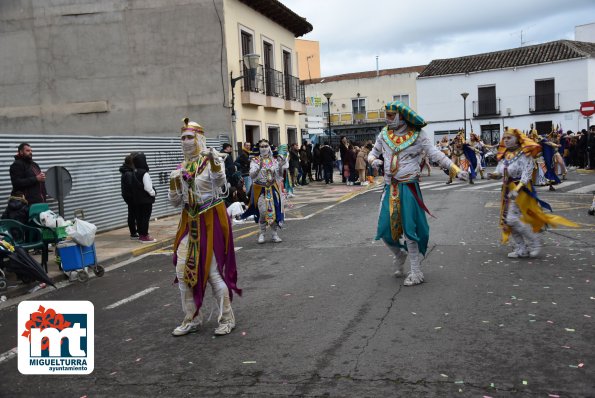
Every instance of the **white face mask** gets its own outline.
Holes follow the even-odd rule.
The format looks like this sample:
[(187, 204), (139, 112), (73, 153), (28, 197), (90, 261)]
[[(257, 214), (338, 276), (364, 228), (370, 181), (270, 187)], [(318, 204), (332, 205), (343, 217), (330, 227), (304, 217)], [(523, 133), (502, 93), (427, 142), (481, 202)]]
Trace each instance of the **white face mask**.
[(403, 123), (400, 118), (400, 114), (397, 112), (394, 119), (391, 121), (387, 118), (386, 120), (388, 128), (391, 129), (395, 129), (402, 125)]
[(260, 157), (261, 156), (266, 157), (270, 155), (270, 147), (267, 146), (266, 148), (259, 148)]
[(194, 140), (183, 140), (182, 143), (182, 150), (185, 156), (185, 157), (189, 157), (193, 156), (196, 152), (197, 146)]
[(514, 135), (508, 135), (507, 134), (506, 139), (503, 140), (504, 142), (505, 147), (508, 149), (513, 149), (517, 147), (518, 145), (518, 140), (516, 136)]

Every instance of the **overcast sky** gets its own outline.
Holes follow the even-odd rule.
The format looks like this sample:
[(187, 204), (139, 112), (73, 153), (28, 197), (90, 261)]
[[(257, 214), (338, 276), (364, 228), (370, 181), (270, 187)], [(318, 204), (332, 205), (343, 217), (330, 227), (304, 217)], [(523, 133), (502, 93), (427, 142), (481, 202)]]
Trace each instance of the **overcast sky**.
[(595, 0), (498, 0), (494, 1), (472, 0), (391, 0), (370, 0), (366, 1), (344, 0), (279, 0), (313, 25), (314, 31), (300, 38), (320, 42), (322, 76), (376, 70), (376, 56), (379, 55), (379, 68), (384, 69), (427, 64), (433, 59), (442, 59), (519, 47), (521, 43), (521, 34), (525, 46), (562, 39), (574, 40), (574, 26), (595, 22)]

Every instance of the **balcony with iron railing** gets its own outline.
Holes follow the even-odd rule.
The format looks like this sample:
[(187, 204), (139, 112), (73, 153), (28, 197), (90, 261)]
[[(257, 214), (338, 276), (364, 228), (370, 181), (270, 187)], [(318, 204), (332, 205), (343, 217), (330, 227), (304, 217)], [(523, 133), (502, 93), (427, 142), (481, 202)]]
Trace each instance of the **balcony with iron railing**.
[(559, 101), (559, 93), (554, 93), (550, 94), (538, 95), (533, 96), (529, 96), (529, 112), (534, 113), (538, 113), (545, 112), (543, 113), (551, 112), (555, 112), (560, 110)]
[(496, 98), (488, 100), (473, 101), (473, 117), (487, 117), (500, 116), (501, 112), (500, 104), (501, 102), (500, 98)]
[(297, 77), (283, 73), (272, 68), (260, 66), (259, 64), (255, 72), (250, 72), (241, 60), (240, 63), (243, 72), (242, 87), (242, 104), (261, 105), (267, 107), (300, 112), (305, 112), (305, 88), (303, 83)]

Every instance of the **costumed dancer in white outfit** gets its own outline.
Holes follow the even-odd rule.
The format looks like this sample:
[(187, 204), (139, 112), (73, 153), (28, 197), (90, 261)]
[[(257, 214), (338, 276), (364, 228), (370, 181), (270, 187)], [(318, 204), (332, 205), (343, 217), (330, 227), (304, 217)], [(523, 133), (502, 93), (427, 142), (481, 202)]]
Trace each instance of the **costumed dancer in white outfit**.
[(242, 217), (246, 218), (251, 215), (254, 215), (255, 222), (259, 223), (260, 229), (260, 233), (258, 239), (258, 243), (264, 243), (267, 226), (272, 229), (272, 242), (278, 243), (282, 241), (278, 234), (278, 230), (282, 227), (284, 220), (284, 199), (282, 193), (281, 184), (283, 180), (283, 167), (286, 161), (284, 157), (275, 158), (268, 141), (263, 139), (258, 142), (259, 151), (259, 155), (252, 158), (250, 169), (250, 173), (253, 183), (251, 190), (250, 201), (248, 208)]
[(396, 268), (395, 276), (400, 277), (404, 276), (404, 264), (408, 256), (411, 269), (404, 282), (407, 287), (421, 283), (425, 280), (421, 268), (421, 256), (425, 256), (429, 237), (429, 228), (425, 214), (428, 210), (423, 202), (419, 184), (421, 158), (424, 151), (432, 162), (438, 163), (441, 168), (449, 170), (451, 176), (467, 179), (469, 174), (460, 170), (450, 159), (434, 146), (422, 129), (427, 123), (415, 112), (400, 101), (386, 103), (386, 117), (387, 125), (379, 134), (373, 148), (368, 156), (368, 162), (375, 168), (379, 168), (384, 162), (378, 158), (382, 155), (385, 161), (384, 166), (385, 189), (381, 200), (376, 239), (382, 239), (395, 256), (394, 264)]
[(225, 172), (221, 155), (213, 149), (207, 149), (203, 128), (198, 124), (185, 118), (181, 133), (182, 148), (185, 161), (170, 176), (169, 200), (175, 206), (183, 206), (182, 212), (173, 247), (174, 251), (174, 264), (176, 268), (176, 279), (181, 293), (182, 307), (185, 316), (181, 324), (172, 331), (173, 336), (180, 336), (197, 331), (202, 322), (201, 310), (208, 281), (219, 308), (218, 319), (218, 327), (214, 330), (215, 335), (224, 335), (230, 333), (235, 327), (235, 318), (231, 307), (232, 293), (242, 294), (237, 285), (237, 274), (231, 222), (226, 210), (221, 189), (226, 186)]
[(538, 233), (546, 226), (564, 225), (574, 227), (578, 225), (560, 216), (544, 213), (542, 207), (551, 211), (550, 205), (538, 198), (532, 183), (532, 176), (534, 169), (534, 158), (539, 155), (542, 149), (540, 145), (527, 137), (519, 130), (510, 128), (505, 131), (498, 149), (497, 157), (499, 162), (495, 172), (487, 174), (489, 179), (503, 179), (503, 185), (501, 199), (500, 224), (502, 231), (502, 242), (506, 243), (511, 235), (515, 249), (507, 255), (511, 258), (528, 257), (535, 257), (539, 255), (542, 245)]

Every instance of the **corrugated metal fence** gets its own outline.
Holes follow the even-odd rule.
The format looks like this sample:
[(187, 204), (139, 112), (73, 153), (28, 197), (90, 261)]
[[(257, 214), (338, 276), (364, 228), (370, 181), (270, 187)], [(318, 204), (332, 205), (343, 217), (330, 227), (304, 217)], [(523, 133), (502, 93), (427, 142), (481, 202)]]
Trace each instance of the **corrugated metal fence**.
[[(182, 161), (182, 157), (179, 138), (175, 137), (167, 138), (128, 136), (96, 137), (90, 136), (50, 135), (29, 135), (25, 136), (7, 135), (0, 135), (0, 212), (4, 211), (11, 189), (9, 170), (20, 142), (28, 142), (33, 150), (33, 158), (44, 171), (53, 166), (64, 166), (72, 175), (72, 190), (64, 201), (65, 219), (72, 219), (75, 210), (84, 209), (85, 219), (97, 226), (99, 231), (112, 229), (127, 225), (127, 208), (121, 196), (119, 167), (123, 164), (125, 156), (132, 152), (144, 152), (150, 169), (150, 173), (157, 195), (153, 210), (152, 217), (157, 217), (175, 214), (178, 210), (169, 205), (167, 198), (170, 172)], [(220, 149), (221, 144), (227, 141), (224, 135), (218, 139), (207, 139), (208, 146)], [(59, 208), (56, 200), (50, 200), (50, 207), (57, 213)]]

